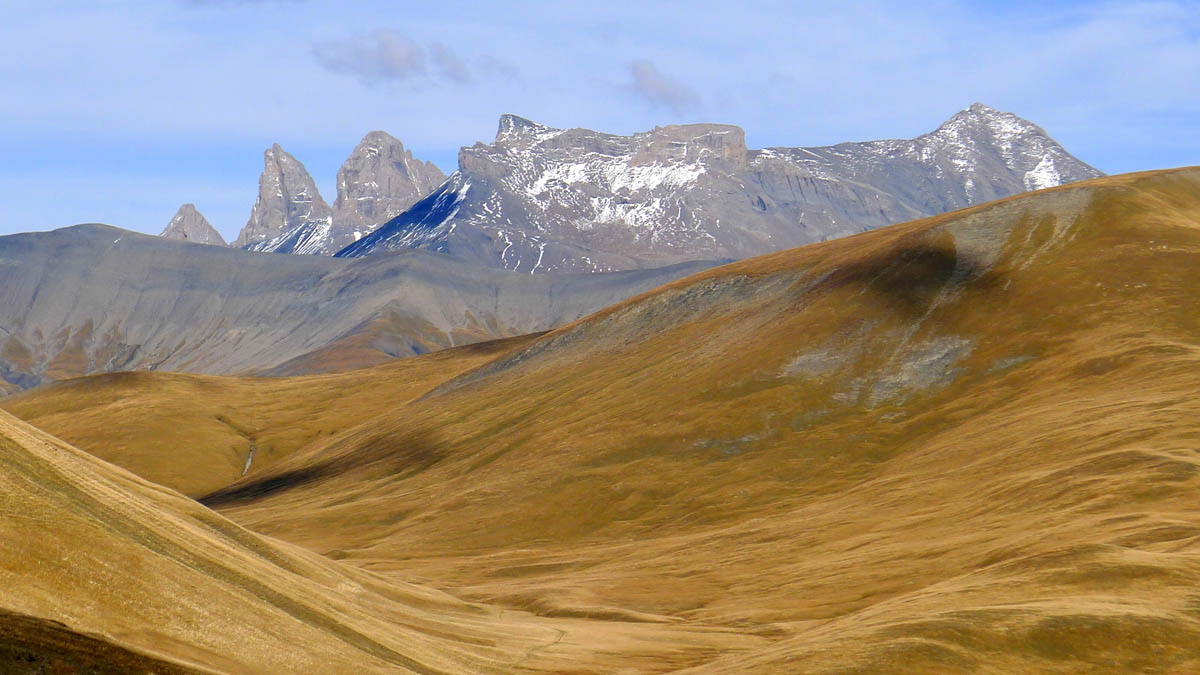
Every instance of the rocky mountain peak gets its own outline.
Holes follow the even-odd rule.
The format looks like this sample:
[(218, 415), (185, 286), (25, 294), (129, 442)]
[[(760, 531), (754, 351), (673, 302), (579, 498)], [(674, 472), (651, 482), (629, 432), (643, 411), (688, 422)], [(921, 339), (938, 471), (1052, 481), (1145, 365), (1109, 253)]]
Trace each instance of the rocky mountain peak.
[(416, 159), (400, 140), (383, 131), (373, 131), (366, 134), (337, 173), (337, 195), (333, 207), (333, 228), (328, 252), (332, 253), (373, 231), (378, 226), (399, 214), (442, 183), (446, 177), (434, 164)]
[(191, 202), (182, 205), (160, 235), (162, 238), (189, 241), (195, 243), (223, 246), (227, 245), (220, 233), (215, 230)]
[(981, 102), (977, 101), (973, 103), (965, 110), (976, 114), (985, 115), (1000, 115), (1004, 113)]
[(499, 120), (496, 138), (497, 142), (509, 137), (523, 135), (537, 135), (549, 132), (555, 132), (560, 130), (543, 125), (513, 114), (502, 114)]
[(234, 246), (253, 250), (296, 253), (320, 253), (327, 247), (332, 220), (332, 210), (322, 198), (312, 178), (301, 162), (285, 151), (277, 142), (264, 152), (264, 168), (259, 180), (259, 192), (248, 222), (234, 242)]
[(1011, 113), (998, 110), (982, 103), (977, 102), (955, 114), (935, 131), (972, 129), (976, 130), (987, 129), (1002, 135), (1015, 135), (1029, 133), (1046, 134), (1041, 128), (1031, 122)]
[(1035, 190), (1102, 175), (1099, 171), (1074, 158), (1039, 126), (1010, 112), (1001, 111), (977, 102), (953, 116), (933, 132), (915, 140), (924, 154), (942, 156), (963, 179), (964, 189), (970, 201), (974, 203), (1005, 195), (977, 192), (980, 182), (976, 174), (1000, 174), (1006, 172), (1016, 174), (1024, 190)]

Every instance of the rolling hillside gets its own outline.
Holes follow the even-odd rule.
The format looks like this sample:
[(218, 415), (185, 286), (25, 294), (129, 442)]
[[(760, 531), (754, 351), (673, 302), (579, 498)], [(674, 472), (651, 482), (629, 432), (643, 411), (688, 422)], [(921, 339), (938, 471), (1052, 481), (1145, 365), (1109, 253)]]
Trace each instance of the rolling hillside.
[(123, 467), (152, 482), (198, 497), (227, 485), (245, 475), (254, 475), (269, 465), (320, 438), (328, 437), (417, 397), (446, 378), (476, 366), (529, 342), (535, 335), (447, 349), (421, 357), (397, 360), (379, 367), (303, 377), (240, 378), (160, 372), (122, 372), (68, 380), (4, 399), (0, 407), (76, 446), (86, 448), (95, 456)]
[[(660, 649), (687, 649), (696, 672), (1062, 672), (1200, 669), (1200, 516), (1193, 505), (1200, 482), (1200, 298), (1200, 168), (1096, 179), (720, 267), (658, 288), (558, 329), (469, 357), (446, 353), (445, 377), (415, 375), (430, 356), (413, 361), (412, 389), (326, 435), (306, 431), (279, 460), (200, 500), (234, 522), (398, 583), (412, 581), (540, 620), (578, 620), (594, 629), (694, 630), (640, 633)], [(69, 433), (71, 401), (99, 381), (91, 377), (27, 395), (19, 402), (52, 433)], [(173, 395), (159, 374), (121, 396), (157, 396), (154, 406), (169, 411)], [(571, 664), (577, 670), (605, 672), (624, 654), (599, 649)], [(256, 382), (214, 377), (210, 397), (233, 400)], [(694, 636), (739, 635), (746, 641), (724, 652)], [(115, 405), (82, 406), (99, 426), (119, 413)], [(321, 387), (297, 384), (288, 390), (319, 405)], [(380, 371), (369, 369), (339, 375), (369, 383)], [(79, 445), (98, 454), (109, 441), (99, 435)], [(622, 666), (645, 669), (631, 650)]]
[(0, 551), (0, 666), (4, 673), (146, 673), (562, 672), (584, 662), (603, 670), (634, 664), (644, 670), (670, 670), (704, 661), (716, 652), (760, 645), (763, 641), (728, 631), (667, 626), (606, 624), (567, 619), (549, 620), (461, 601), (439, 592), (378, 577), (292, 546), (255, 535), (174, 492), (145, 482), (0, 412), (0, 533), (6, 544)]

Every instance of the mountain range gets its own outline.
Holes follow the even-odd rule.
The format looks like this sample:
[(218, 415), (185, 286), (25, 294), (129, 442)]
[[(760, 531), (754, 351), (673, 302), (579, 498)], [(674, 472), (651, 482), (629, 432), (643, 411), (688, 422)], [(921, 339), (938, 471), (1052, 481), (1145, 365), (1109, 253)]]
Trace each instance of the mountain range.
[[(97, 225), (0, 238), (0, 279), (7, 291), (0, 305), (0, 386), (9, 392), (68, 377), (115, 370), (160, 369), (204, 373), (302, 373), (368, 365), (456, 345), (545, 330), (717, 262), (855, 232), (887, 223), (1095, 175), (1032, 124), (976, 103), (931, 133), (913, 140), (846, 144), (825, 148), (748, 150), (740, 128), (714, 125), (674, 126), (626, 137), (579, 129), (557, 130), (505, 115), (495, 142), (462, 149), (459, 171), (447, 178), (384, 132), (367, 133), (338, 173), (337, 198), (330, 207), (301, 163), (276, 144), (265, 152), (258, 201), (231, 251), (192, 203), (183, 205), (158, 239)], [(254, 256), (263, 252), (315, 254)]]
[(512, 115), (502, 115), (495, 141), (462, 148), (457, 169), (448, 179), (433, 165), (414, 158), (398, 140), (382, 132), (368, 133), (338, 173), (335, 206), (326, 204), (303, 165), (277, 145), (267, 150), (258, 196), (249, 221), (233, 245), (258, 251), (362, 257), (379, 251), (418, 248), (446, 254), (481, 265), (529, 273), (587, 272), (652, 267), (694, 260), (736, 259), (847, 235), (888, 224), (949, 211), (1025, 191), (1040, 189), (1103, 175), (1072, 156), (1037, 125), (976, 102), (931, 132), (910, 140), (886, 140), (821, 147), (748, 149), (743, 129), (729, 125), (699, 124), (662, 127), (627, 137), (582, 129), (555, 129)]
[(627, 136), (554, 128), (505, 114), (494, 142), (464, 147), (449, 177), (383, 132), (368, 133), (338, 173), (336, 199), (326, 203), (304, 166), (277, 144), (268, 149), (250, 221), (230, 246), (192, 204), (183, 204), (158, 238), (96, 223), (0, 238), (0, 618), (0, 673), (991, 673), (1200, 672), (1200, 396), (1200, 166), (1102, 177), (1030, 122), (976, 103), (917, 139), (752, 150), (737, 126), (675, 125)]
[(933, 132), (914, 139), (848, 143), (828, 147), (747, 149), (743, 130), (733, 126), (701, 124), (663, 127), (631, 136), (619, 136), (582, 129), (554, 129), (511, 115), (502, 116), (495, 142), (462, 149), (458, 170), (430, 196), (336, 255), (353, 257), (402, 248), (426, 248), (495, 267), (533, 273), (612, 270), (654, 266), (695, 259), (742, 258), (860, 232), (871, 228), (961, 208), (1005, 196), (1102, 175), (1069, 154), (1035, 124), (977, 103), (957, 114)]

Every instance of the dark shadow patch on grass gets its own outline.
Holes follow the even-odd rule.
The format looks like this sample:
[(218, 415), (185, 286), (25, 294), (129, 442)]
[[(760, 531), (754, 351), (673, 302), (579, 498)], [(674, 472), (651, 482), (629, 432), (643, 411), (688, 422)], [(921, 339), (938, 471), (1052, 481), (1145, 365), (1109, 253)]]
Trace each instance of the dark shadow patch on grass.
[(328, 465), (319, 465), (254, 479), (246, 483), (238, 482), (199, 498), (200, 503), (211, 508), (230, 504), (250, 502), (331, 476)]
[(400, 435), (381, 433), (355, 444), (352, 451), (301, 468), (270, 474), (245, 481), (240, 481), (201, 497), (198, 502), (210, 508), (257, 501), (276, 494), (352, 472), (366, 476), (403, 478), (429, 469), (447, 457), (446, 449), (424, 432), (408, 432)]
[(983, 264), (976, 255), (956, 250), (951, 236), (947, 235), (946, 240), (924, 241), (903, 241), (897, 246), (838, 267), (818, 286), (818, 291), (850, 287), (860, 287), (878, 296), (888, 305), (910, 314), (923, 313), (942, 290), (969, 289), (989, 291), (1001, 286), (1005, 280), (1003, 274)]

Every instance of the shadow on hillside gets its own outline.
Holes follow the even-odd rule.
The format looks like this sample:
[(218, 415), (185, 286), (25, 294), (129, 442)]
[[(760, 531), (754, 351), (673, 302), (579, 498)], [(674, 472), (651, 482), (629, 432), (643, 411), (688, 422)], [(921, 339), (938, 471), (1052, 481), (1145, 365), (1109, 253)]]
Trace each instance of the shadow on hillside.
[(447, 456), (445, 449), (424, 432), (405, 432), (397, 435), (379, 433), (355, 444), (350, 452), (300, 468), (239, 481), (201, 497), (198, 501), (205, 506), (214, 507), (248, 503), (305, 485), (319, 482), (352, 472), (373, 477), (404, 478), (428, 469), (440, 462)]
[(1005, 275), (982, 264), (976, 256), (955, 250), (952, 242), (910, 242), (838, 267), (819, 287), (826, 290), (859, 287), (879, 297), (889, 306), (910, 314), (920, 314), (927, 310), (935, 298), (944, 291), (966, 289), (989, 291), (1001, 285)]

